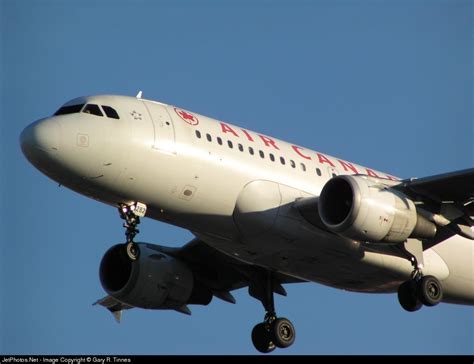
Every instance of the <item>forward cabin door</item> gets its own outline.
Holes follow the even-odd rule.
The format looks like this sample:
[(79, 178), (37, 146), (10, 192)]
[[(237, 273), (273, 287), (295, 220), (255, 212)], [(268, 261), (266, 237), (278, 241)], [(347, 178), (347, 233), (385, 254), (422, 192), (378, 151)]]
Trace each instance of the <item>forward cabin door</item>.
[(154, 131), (154, 139), (153, 148), (169, 154), (176, 154), (175, 135), (174, 125), (172, 120), (167, 110), (164, 106), (157, 103), (147, 102), (143, 101), (149, 113), (153, 123)]

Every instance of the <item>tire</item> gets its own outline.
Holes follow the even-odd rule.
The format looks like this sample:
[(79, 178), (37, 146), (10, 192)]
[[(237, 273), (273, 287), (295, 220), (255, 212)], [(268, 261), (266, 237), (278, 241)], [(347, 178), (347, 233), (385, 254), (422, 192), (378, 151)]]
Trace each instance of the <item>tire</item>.
[(127, 243), (126, 246), (126, 251), (127, 255), (130, 260), (135, 261), (137, 260), (140, 254), (140, 251), (138, 245), (135, 243)]
[(424, 305), (429, 306), (433, 306), (437, 305), (441, 301), (443, 297), (443, 293), (441, 284), (437, 278), (433, 276), (424, 276), (418, 283), (418, 296), (420, 300)]
[(265, 323), (259, 323), (253, 328), (251, 336), (253, 345), (259, 352), (264, 353), (269, 353), (275, 349), (275, 345), (273, 344), (271, 336), (269, 331), (268, 331)]
[(280, 348), (286, 348), (290, 346), (294, 343), (295, 339), (295, 330), (293, 324), (288, 319), (284, 318), (278, 318), (272, 322), (271, 329), (274, 344)]
[(419, 299), (417, 295), (417, 286), (414, 281), (410, 280), (403, 283), (399, 286), (398, 291), (398, 299), (400, 304), (405, 310), (409, 312), (413, 312), (417, 311), (422, 307), (422, 303)]

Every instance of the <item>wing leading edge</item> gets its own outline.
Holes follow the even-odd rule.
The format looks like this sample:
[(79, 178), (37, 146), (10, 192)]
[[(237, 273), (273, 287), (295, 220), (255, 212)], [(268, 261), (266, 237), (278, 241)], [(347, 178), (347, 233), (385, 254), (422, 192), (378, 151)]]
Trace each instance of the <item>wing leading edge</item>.
[(448, 202), (465, 203), (470, 201), (472, 202), (474, 198), (474, 168), (472, 168), (428, 177), (405, 180), (393, 188), (398, 189), (407, 194), (421, 196), (435, 201), (439, 203)]

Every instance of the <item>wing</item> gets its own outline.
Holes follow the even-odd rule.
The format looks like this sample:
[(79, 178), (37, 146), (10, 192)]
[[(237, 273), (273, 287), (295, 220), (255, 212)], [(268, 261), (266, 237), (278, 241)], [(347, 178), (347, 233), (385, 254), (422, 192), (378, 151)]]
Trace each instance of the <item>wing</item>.
[(424, 178), (403, 180), (400, 184), (391, 187), (402, 192), (414, 200), (424, 210), (430, 213), (430, 219), (440, 227), (439, 233), (430, 244), (431, 246), (455, 234), (458, 234), (469, 239), (474, 240), (474, 232), (471, 228), (474, 224), (474, 168)]
[[(180, 248), (173, 248), (155, 245), (154, 244), (153, 249), (178, 259), (183, 262), (192, 270), (194, 277), (194, 284), (206, 288), (212, 292), (213, 296), (230, 303), (237, 302), (231, 293), (231, 291), (248, 286), (250, 295), (263, 302), (266, 296), (265, 288), (261, 285), (267, 282), (264, 275), (267, 274), (265, 269), (239, 261), (232, 257), (218, 251), (199, 239), (195, 239)], [(107, 296), (94, 303), (102, 306), (108, 309), (114, 316), (117, 322), (120, 322), (122, 311), (134, 307), (123, 303), (110, 296)], [(286, 292), (282, 285), (286, 283), (295, 283), (304, 281), (276, 272), (272, 272), (271, 278), (273, 292), (286, 296)], [(176, 310), (185, 314), (192, 314), (185, 304)]]
[(472, 202), (474, 198), (474, 168), (449, 173), (416, 179), (403, 180), (399, 185), (393, 187), (405, 193), (426, 198), (440, 203), (445, 202), (450, 202), (465, 203), (470, 201)]

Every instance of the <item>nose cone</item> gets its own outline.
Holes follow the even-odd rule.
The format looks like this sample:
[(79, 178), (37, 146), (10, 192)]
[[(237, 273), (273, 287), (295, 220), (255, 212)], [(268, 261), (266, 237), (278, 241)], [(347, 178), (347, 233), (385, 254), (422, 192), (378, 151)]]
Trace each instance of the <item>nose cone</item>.
[(23, 153), (30, 162), (37, 167), (41, 167), (44, 163), (48, 163), (57, 153), (59, 149), (60, 135), (60, 126), (57, 121), (50, 119), (44, 119), (35, 122), (25, 128), (20, 135), (20, 142)]

